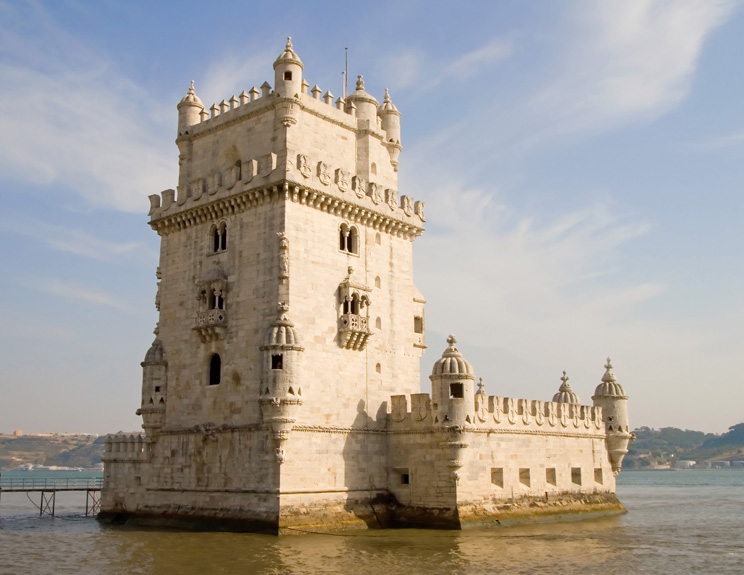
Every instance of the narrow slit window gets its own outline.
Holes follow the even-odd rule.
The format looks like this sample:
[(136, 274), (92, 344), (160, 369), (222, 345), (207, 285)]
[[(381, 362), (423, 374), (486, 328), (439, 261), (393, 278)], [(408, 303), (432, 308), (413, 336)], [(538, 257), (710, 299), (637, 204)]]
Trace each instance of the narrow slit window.
[(582, 484), (581, 468), (576, 467), (572, 467), (574, 468), (571, 468), (571, 480), (573, 484), (581, 486)]
[(602, 485), (603, 483), (603, 472), (601, 468), (595, 468), (594, 471), (594, 479), (596, 484)]
[(210, 360), (209, 369), (209, 385), (216, 385), (220, 384), (221, 378), (221, 357), (217, 354), (213, 354)]
[(418, 334), (423, 334), (424, 330), (423, 325), (423, 317), (418, 316), (414, 316), (414, 332)]
[(546, 471), (546, 482), (548, 485), (557, 486), (556, 468), (547, 468)]
[(410, 474), (408, 473), (402, 473), (400, 477), (401, 477), (401, 484), (405, 485), (409, 485), (410, 483)]
[(519, 479), (520, 483), (526, 487), (531, 487), (530, 468), (519, 468)]
[(491, 468), (491, 481), (492, 485), (500, 488), (504, 488), (504, 475), (503, 468)]

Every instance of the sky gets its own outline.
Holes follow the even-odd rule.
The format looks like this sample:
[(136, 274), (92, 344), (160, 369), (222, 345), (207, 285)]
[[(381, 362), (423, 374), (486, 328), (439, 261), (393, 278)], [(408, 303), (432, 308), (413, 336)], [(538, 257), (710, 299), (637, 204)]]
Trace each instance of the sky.
[(386, 86), (402, 115), (399, 191), (426, 202), (427, 231), (414, 242), (415, 282), (427, 300), (427, 349), (421, 364), (423, 390), (428, 391), (428, 375), (451, 333), (491, 395), (549, 400), (558, 389), (563, 369), (583, 403), (590, 403), (608, 355), (629, 398), (631, 426), (686, 428), (719, 433), (744, 420), (744, 268), (742, 264), (744, 189), (744, 5), (730, 0), (485, 1), (259, 2), (224, 0), (214, 7), (192, 1), (0, 1), (0, 431), (102, 433), (139, 430), (141, 362), (153, 338), (158, 235), (147, 227), (148, 195), (177, 186), (176, 106), (192, 81), (206, 106), (273, 79), (272, 65), (290, 35), (309, 82), (340, 96), (346, 47), (351, 79), (363, 73), (367, 90), (381, 101)]

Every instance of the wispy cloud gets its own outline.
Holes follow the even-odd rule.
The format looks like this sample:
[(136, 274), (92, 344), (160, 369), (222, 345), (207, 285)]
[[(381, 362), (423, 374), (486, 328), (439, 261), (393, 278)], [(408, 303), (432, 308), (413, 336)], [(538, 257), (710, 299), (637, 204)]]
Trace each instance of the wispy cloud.
[(539, 90), (528, 103), (529, 113), (543, 129), (536, 129), (533, 138), (540, 139), (559, 134), (589, 132), (608, 129), (632, 121), (652, 119), (672, 109), (680, 103), (689, 92), (704, 43), (712, 31), (726, 21), (741, 3), (733, 0), (633, 0), (626, 2), (593, 2), (582, 0), (574, 4), (572, 14), (575, 30), (552, 80)]
[(146, 253), (154, 258), (156, 257), (142, 242), (111, 242), (83, 231), (62, 226), (47, 224), (38, 220), (24, 219), (8, 219), (2, 218), (0, 222), (0, 230), (19, 236), (31, 237), (45, 244), (52, 249), (77, 255), (101, 261), (110, 261), (119, 256), (137, 253)]
[[(0, 104), (3, 109), (17, 112), (0, 115), (0, 168), (8, 176), (24, 181), (56, 185), (79, 193), (94, 205), (129, 211), (142, 211), (144, 195), (172, 186), (176, 176), (176, 162), (168, 144), (171, 135), (154, 118), (163, 117), (158, 103), (135, 84), (122, 77), (105, 54), (81, 43), (55, 25), (38, 3), (4, 8), (5, 17), (0, 25)], [(29, 19), (34, 21), (33, 31), (25, 34), (14, 25), (23, 26)]]
[(114, 308), (129, 313), (133, 311), (132, 307), (115, 296), (104, 292), (93, 290), (88, 287), (73, 283), (67, 282), (57, 279), (49, 280), (37, 280), (31, 283), (36, 290), (64, 298), (80, 301), (89, 304)]

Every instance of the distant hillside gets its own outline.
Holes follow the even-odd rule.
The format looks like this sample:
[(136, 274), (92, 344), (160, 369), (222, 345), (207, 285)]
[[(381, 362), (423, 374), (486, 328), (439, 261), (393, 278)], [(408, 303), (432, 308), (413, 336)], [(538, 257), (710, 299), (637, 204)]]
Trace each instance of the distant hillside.
[(4, 435), (0, 435), (0, 469), (5, 470), (16, 468), (24, 464), (29, 464), (51, 466), (88, 467), (100, 463), (103, 454), (105, 437), (100, 437), (88, 435), (63, 435), (35, 436), (31, 435), (19, 437)]
[(623, 463), (623, 468), (632, 469), (673, 466), (675, 461), (684, 460), (702, 461), (711, 460), (744, 460), (744, 422), (729, 428), (727, 433), (720, 435), (667, 427), (658, 430), (646, 427), (635, 429), (636, 440), (630, 442), (629, 451)]

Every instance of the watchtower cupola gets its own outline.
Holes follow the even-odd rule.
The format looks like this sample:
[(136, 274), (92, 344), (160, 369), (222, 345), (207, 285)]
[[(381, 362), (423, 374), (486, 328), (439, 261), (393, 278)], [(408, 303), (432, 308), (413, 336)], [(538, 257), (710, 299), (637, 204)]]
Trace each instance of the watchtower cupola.
[(275, 92), (279, 95), (285, 97), (295, 97), (302, 93), (302, 73), (304, 66), (302, 62), (293, 49), (291, 37), (288, 37), (285, 49), (276, 60), (273, 65), (275, 72)]
[(451, 334), (447, 339), (448, 347), (443, 353), (441, 358), (434, 364), (431, 377), (434, 422), (446, 426), (456, 425), (460, 426), (474, 423), (475, 413), (475, 397), (474, 382), (475, 378), (472, 366), (462, 355), (456, 347), (456, 338)]
[(611, 361), (608, 357), (602, 382), (596, 389), (592, 398), (594, 406), (598, 406), (602, 408), (606, 428), (608, 452), (613, 471), (617, 475), (621, 468), (622, 461), (628, 450), (628, 443), (633, 436), (629, 430), (629, 422), (627, 404), (628, 398), (625, 394), (623, 387), (618, 383), (612, 369)]
[(374, 126), (376, 123), (376, 117), (377, 115), (378, 101), (370, 94), (365, 91), (363, 75), (359, 75), (356, 84), (356, 90), (348, 96), (347, 101), (350, 104), (354, 104), (356, 111), (356, 118), (363, 120), (369, 120)]
[(177, 106), (178, 112), (178, 136), (187, 135), (191, 126), (198, 124), (202, 120), (200, 115), (204, 108), (202, 102), (195, 93), (194, 82), (192, 79), (188, 92), (182, 99)]

